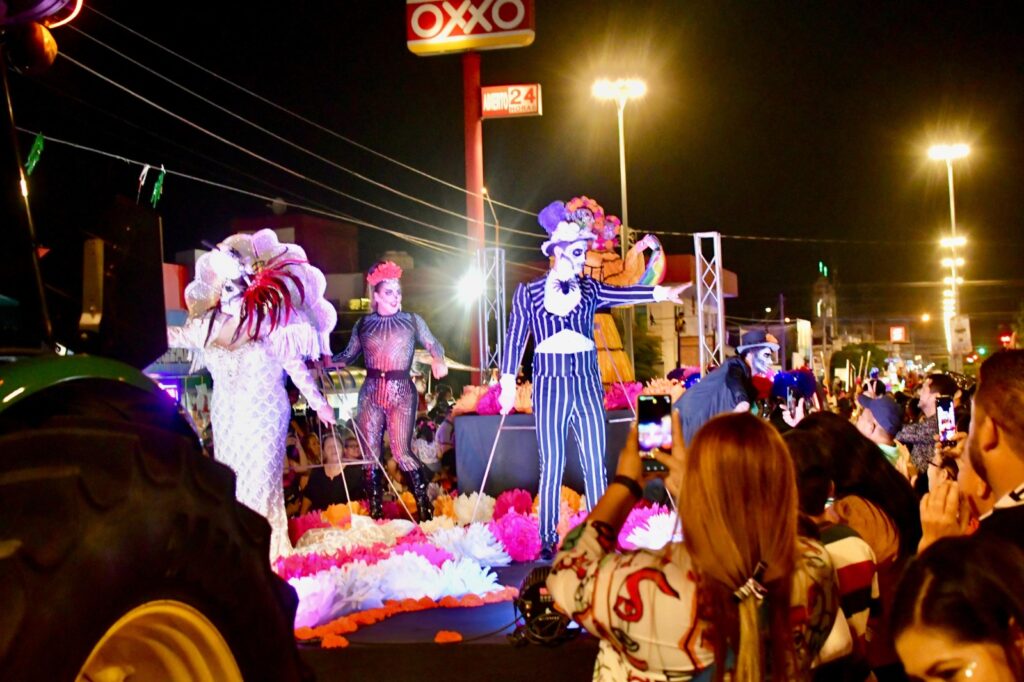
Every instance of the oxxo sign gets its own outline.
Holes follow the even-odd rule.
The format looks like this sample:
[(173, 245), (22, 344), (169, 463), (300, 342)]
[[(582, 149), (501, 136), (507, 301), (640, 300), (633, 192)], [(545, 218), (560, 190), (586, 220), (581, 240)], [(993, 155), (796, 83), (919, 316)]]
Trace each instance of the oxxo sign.
[(482, 102), (481, 114), (483, 119), (525, 116), (537, 116), (542, 115), (541, 84), (520, 84), (516, 85), (486, 86), (481, 88)]
[(534, 11), (533, 0), (407, 0), (406, 24), (408, 49), (419, 56), (446, 53), (528, 46), (534, 41)]

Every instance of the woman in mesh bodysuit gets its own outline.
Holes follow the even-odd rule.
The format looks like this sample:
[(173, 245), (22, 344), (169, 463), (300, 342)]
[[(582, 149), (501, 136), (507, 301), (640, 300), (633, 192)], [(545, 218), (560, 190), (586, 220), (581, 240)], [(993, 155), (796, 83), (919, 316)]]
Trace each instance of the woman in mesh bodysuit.
[(374, 462), (364, 466), (365, 484), (372, 518), (382, 517), (383, 476), (381, 454), (384, 429), (388, 430), (392, 453), (399, 467), (407, 477), (415, 498), (420, 520), (432, 519), (432, 506), (426, 492), (427, 481), (423, 478), (419, 461), (411, 451), (411, 442), (416, 413), (418, 395), (410, 377), (413, 355), (417, 342), (431, 353), (433, 377), (439, 379), (447, 374), (443, 347), (433, 336), (423, 319), (418, 315), (401, 311), (401, 268), (393, 262), (383, 261), (372, 266), (366, 278), (371, 290), (371, 314), (359, 320), (354, 327), (350, 341), (345, 351), (334, 357), (335, 364), (344, 367), (363, 354), (366, 370), (366, 379), (359, 393), (355, 429), (363, 451)]

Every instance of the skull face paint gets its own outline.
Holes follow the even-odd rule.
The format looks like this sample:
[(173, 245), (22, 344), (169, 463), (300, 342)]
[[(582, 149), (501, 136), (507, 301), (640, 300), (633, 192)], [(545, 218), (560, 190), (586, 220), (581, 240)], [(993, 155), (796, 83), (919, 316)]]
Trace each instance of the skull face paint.
[(566, 279), (572, 276), (577, 276), (582, 273), (586, 260), (588, 240), (580, 240), (564, 245), (556, 245), (553, 250), (555, 257), (554, 271), (559, 279)]
[(750, 357), (752, 374), (765, 376), (770, 374), (772, 365), (774, 352), (770, 347), (763, 347), (750, 351)]
[(220, 302), (220, 309), (222, 313), (236, 317), (240, 316), (242, 300), (242, 286), (234, 280), (228, 280), (222, 287)]

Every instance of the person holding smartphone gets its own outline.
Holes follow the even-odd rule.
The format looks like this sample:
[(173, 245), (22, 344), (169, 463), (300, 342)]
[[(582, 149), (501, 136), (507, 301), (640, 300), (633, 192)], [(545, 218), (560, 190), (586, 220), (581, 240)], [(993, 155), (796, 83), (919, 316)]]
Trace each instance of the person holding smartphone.
[(904, 426), (895, 436), (895, 440), (904, 444), (910, 449), (912, 462), (917, 471), (925, 471), (934, 451), (935, 438), (938, 432), (937, 402), (939, 397), (946, 396), (953, 397), (957, 391), (956, 381), (947, 374), (935, 373), (928, 376), (923, 383), (919, 396), (918, 403), (922, 413), (922, 421)]
[[(838, 586), (831, 558), (820, 543), (797, 535), (797, 493), (794, 469), (784, 442), (771, 426), (750, 414), (724, 414), (706, 423), (685, 453), (678, 414), (669, 419), (673, 436), (669, 453), (652, 447), (650, 458), (664, 467), (664, 472), (645, 472), (639, 428), (635, 423), (619, 458), (616, 476), (587, 519), (567, 535), (546, 582), (557, 609), (568, 615), (601, 640), (593, 678), (607, 681), (691, 679), (715, 679), (715, 666), (729, 667), (735, 679), (781, 679), (803, 679), (832, 629), (839, 611)], [(666, 476), (666, 487), (678, 497), (684, 541), (656, 551), (615, 552), (616, 538), (627, 516), (640, 497), (643, 484), (656, 476)], [(848, 629), (837, 637), (852, 646)]]

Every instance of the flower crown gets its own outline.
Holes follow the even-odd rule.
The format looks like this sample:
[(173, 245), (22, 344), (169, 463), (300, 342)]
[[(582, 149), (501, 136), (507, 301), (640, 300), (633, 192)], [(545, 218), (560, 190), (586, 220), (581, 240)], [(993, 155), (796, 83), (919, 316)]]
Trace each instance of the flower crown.
[(374, 287), (381, 282), (387, 280), (397, 280), (401, 278), (402, 274), (402, 268), (395, 263), (390, 261), (384, 261), (375, 267), (367, 276), (367, 282), (369, 286)]

